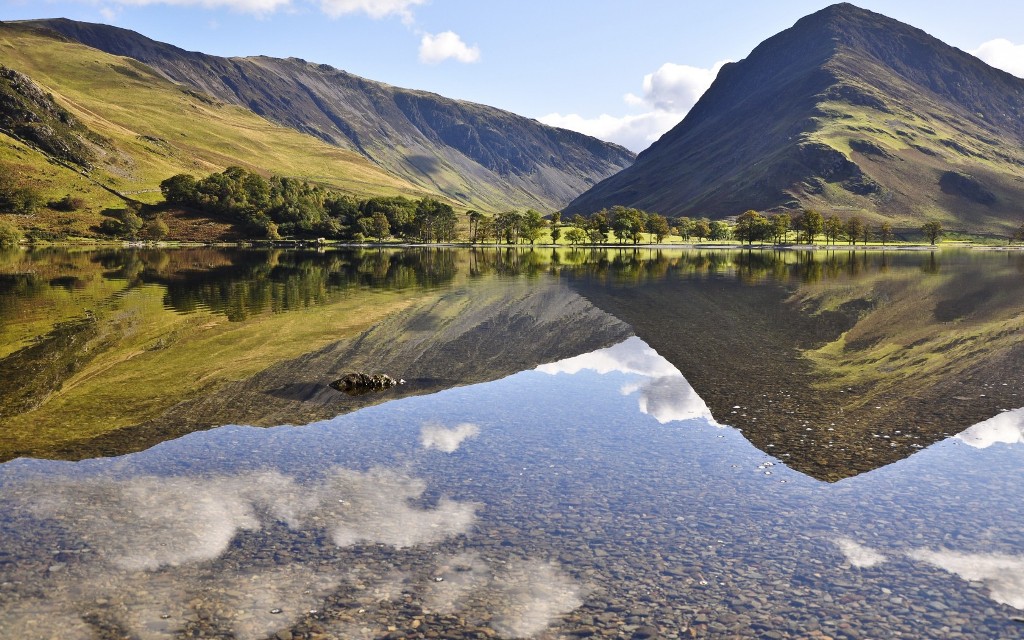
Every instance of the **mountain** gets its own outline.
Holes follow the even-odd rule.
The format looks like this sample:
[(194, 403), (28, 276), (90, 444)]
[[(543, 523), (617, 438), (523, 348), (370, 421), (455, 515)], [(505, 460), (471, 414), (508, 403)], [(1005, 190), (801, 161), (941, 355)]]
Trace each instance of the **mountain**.
[(1024, 81), (994, 68), (916, 28), (848, 4), (837, 4), (801, 19), (795, 25), (760, 44), (743, 61), (725, 65), (712, 85), (682, 121), (644, 152), (631, 167), (602, 182), (569, 204), (568, 212), (589, 213), (618, 203), (670, 215), (728, 217), (750, 209), (766, 210), (811, 207), (844, 216), (856, 213), (873, 222), (889, 221), (896, 226), (919, 225), (924, 218), (940, 219), (947, 227), (971, 231), (1005, 231), (1020, 225), (1019, 201), (1024, 192)]
[[(93, 236), (106, 211), (124, 209), (126, 197), (151, 204), (162, 200), (158, 183), (177, 172), (205, 175), (234, 164), (261, 173), (297, 177), (360, 197), (402, 195), (417, 198), (436, 193), (401, 179), (358, 154), (261, 118), (247, 109), (225, 103), (169, 81), (149, 67), (129, 58), (117, 57), (69, 40), (50, 30), (19, 23), (0, 23), (0, 180), (14, 178), (35, 189), (45, 201), (56, 201), (67, 195), (81, 202), (74, 212), (39, 206), (31, 216), (13, 216), (19, 226), (35, 237)], [(186, 240), (230, 240), (230, 226), (210, 221), (167, 216), (174, 238)]]
[(588, 187), (629, 165), (635, 157), (629, 150), (575, 132), (559, 129), (492, 107), (447, 98), (427, 92), (404, 89), (359, 77), (326, 65), (310, 63), (297, 58), (279, 59), (267, 57), (226, 58), (186, 51), (127, 30), (105, 25), (57, 19), (31, 22), (93, 48), (146, 63), (168, 79), (227, 103), (242, 106), (272, 121), (312, 135), (331, 144), (356, 151), (388, 171), (424, 189), (439, 192), (456, 201), (494, 211), (515, 207), (560, 208)]

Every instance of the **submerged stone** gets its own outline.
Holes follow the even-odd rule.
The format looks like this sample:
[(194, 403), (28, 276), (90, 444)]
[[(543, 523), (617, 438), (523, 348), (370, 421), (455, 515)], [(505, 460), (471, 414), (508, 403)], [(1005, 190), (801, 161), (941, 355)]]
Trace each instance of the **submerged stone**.
[(349, 373), (329, 384), (330, 387), (344, 393), (354, 396), (389, 389), (405, 381), (400, 381), (386, 374)]

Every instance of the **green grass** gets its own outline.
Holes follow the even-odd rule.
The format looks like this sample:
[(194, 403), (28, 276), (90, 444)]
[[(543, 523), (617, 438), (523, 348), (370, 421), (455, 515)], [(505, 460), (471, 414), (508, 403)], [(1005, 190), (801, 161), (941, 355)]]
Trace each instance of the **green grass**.
[(87, 210), (61, 216), (76, 219), (74, 223), (64, 223), (42, 211), (33, 219), (15, 219), (22, 227), (34, 226), (85, 234), (106, 208), (123, 206), (123, 202), (99, 186), (103, 185), (147, 203), (160, 202), (159, 182), (179, 172), (205, 175), (235, 164), (266, 174), (286, 175), (320, 183), (358, 197), (394, 194), (420, 198), (428, 192), (384, 171), (356, 153), (334, 147), (315, 138), (271, 123), (244, 109), (198, 98), (137, 62), (53, 38), (24, 25), (0, 24), (0, 63), (29, 75), (87, 127), (111, 142), (96, 147), (97, 166), (88, 179), (62, 167), (10, 137), (0, 134), (0, 162), (25, 177), (49, 200), (71, 193), (87, 199)]

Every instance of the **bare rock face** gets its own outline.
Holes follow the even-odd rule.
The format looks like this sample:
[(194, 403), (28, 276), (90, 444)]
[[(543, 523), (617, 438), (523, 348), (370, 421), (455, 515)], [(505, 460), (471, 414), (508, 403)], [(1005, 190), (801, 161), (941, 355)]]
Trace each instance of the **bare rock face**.
[(56, 103), (51, 95), (45, 92), (30, 77), (0, 64), (0, 131), (20, 139), (51, 156), (87, 169), (91, 166), (93, 155), (84, 141), (89, 131), (66, 110)]

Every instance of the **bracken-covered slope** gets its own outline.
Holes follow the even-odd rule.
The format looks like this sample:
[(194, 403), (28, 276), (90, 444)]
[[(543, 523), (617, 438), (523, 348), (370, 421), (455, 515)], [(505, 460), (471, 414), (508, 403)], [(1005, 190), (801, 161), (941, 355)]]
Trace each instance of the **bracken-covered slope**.
[(226, 102), (243, 106), (273, 121), (313, 135), (332, 144), (358, 151), (389, 171), (421, 186), (467, 204), (497, 211), (516, 206), (559, 208), (600, 180), (631, 164), (635, 156), (624, 148), (571, 131), (556, 128), (498, 109), (368, 80), (325, 65), (310, 63), (297, 58), (279, 59), (266, 57), (226, 58), (188, 51), (152, 40), (134, 32), (110, 26), (59, 19), (34, 22), (74, 40), (109, 53), (133, 58), (157, 69), (163, 76)]
[(587, 213), (618, 203), (671, 215), (728, 217), (749, 209), (769, 210), (810, 206), (843, 216), (857, 213), (874, 222), (887, 220), (898, 226), (915, 226), (928, 217), (942, 220), (948, 228), (977, 232), (1003, 232), (1020, 225), (1024, 175), (1024, 82), (940, 41), (918, 29), (848, 4), (837, 4), (806, 17), (756, 47), (746, 59), (726, 66), (685, 119), (639, 156), (634, 165), (594, 187), (570, 204), (568, 211)]

